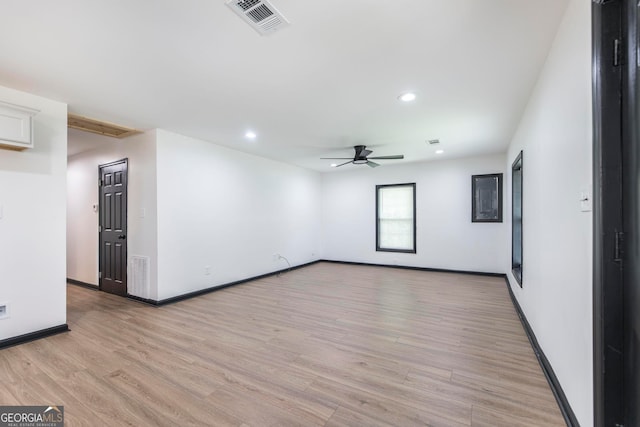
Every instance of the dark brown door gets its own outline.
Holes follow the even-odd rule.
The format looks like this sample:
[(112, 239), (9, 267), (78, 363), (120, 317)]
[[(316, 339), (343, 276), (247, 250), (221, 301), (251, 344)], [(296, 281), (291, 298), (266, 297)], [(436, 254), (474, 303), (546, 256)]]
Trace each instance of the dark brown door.
[(622, 44), (626, 48), (623, 75), (622, 155), (622, 208), (623, 224), (619, 255), (623, 272), (623, 292), (624, 370), (624, 403), (625, 407), (624, 426), (640, 426), (640, 197), (638, 185), (640, 174), (640, 123), (638, 119), (640, 112), (640, 57), (639, 53), (640, 21), (640, 5), (637, 0), (632, 1), (628, 0), (623, 15), (627, 20), (626, 32)]
[(638, 189), (640, 174), (640, 71), (640, 3), (636, 0), (594, 0), (593, 11), (594, 131), (594, 297), (594, 398), (594, 427), (622, 426), (640, 426), (640, 193)]
[(100, 289), (107, 292), (122, 295), (127, 295), (127, 178), (128, 160), (124, 159), (119, 161), (99, 166), (99, 177), (100, 181), (99, 192), (99, 265)]

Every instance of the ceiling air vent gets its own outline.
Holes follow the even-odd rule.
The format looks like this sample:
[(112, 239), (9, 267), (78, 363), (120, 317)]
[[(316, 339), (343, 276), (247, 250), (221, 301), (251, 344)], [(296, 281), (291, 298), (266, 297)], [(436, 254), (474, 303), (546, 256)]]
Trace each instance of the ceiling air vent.
[(106, 122), (77, 115), (69, 113), (68, 116), (68, 127), (71, 128), (116, 138), (123, 138), (142, 132), (135, 129), (129, 128), (111, 123)]
[(289, 25), (288, 20), (269, 2), (265, 0), (229, 0), (226, 4), (253, 28), (262, 35), (268, 35), (284, 27)]

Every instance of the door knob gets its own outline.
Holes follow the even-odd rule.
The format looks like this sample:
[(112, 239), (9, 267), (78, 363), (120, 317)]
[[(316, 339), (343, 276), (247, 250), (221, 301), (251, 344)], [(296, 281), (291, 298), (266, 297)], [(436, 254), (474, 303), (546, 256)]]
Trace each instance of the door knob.
[(123, 234), (123, 235), (118, 236), (118, 239), (126, 239), (126, 235)]

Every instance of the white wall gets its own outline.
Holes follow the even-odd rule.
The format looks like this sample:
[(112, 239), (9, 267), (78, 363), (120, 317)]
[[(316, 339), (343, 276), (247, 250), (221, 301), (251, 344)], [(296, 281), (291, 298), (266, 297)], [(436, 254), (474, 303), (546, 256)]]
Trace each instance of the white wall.
[[(583, 0), (571, 0), (547, 60), (508, 152), (508, 170), (521, 149), (524, 157), (523, 178), (523, 285), (522, 290), (510, 274), (513, 290), (542, 348), (550, 362), (581, 425), (586, 427), (593, 425), (592, 385), (592, 212), (580, 212), (580, 190), (591, 185), (592, 148), (590, 50), (590, 3)], [(509, 177), (507, 201), (509, 207), (511, 186)]]
[[(287, 267), (285, 260), (274, 260), (272, 254), (279, 253), (286, 257), (293, 266), (320, 259), (320, 174), (315, 172), (239, 152), (210, 143), (164, 131), (157, 130), (158, 218), (158, 298), (162, 299), (278, 270)], [(205, 267), (210, 267), (210, 275), (205, 274)]]
[[(69, 138), (72, 143), (79, 144), (93, 142), (100, 142), (99, 148), (77, 154), (69, 158), (67, 186), (68, 195), (67, 224), (67, 277), (98, 286), (98, 214), (92, 207), (98, 203), (98, 166), (128, 157), (128, 220), (127, 245), (129, 257), (138, 255), (150, 257), (150, 278), (152, 284), (157, 283), (156, 165), (156, 153), (155, 130), (120, 140), (70, 129)], [(152, 294), (144, 297), (155, 299), (156, 295), (152, 286)], [(141, 217), (141, 209), (145, 210), (145, 217)]]
[(67, 125), (67, 105), (7, 88), (0, 87), (0, 100), (40, 110), (35, 117), (35, 148), (20, 152), (0, 150), (0, 205), (2, 212), (0, 219), (0, 303), (9, 303), (10, 318), (0, 320), (0, 340), (60, 325), (66, 324), (65, 243), (65, 200)]
[[(363, 166), (344, 166), (352, 169), (323, 175), (322, 208), (323, 252), (324, 258), (334, 260), (498, 273), (505, 273), (504, 259), (507, 255), (506, 249), (507, 229), (505, 223), (471, 223), (471, 176), (475, 174), (505, 173), (505, 155), (493, 155), (484, 157), (391, 165), (374, 168)], [(375, 231), (375, 185), (407, 183), (416, 182), (417, 233), (416, 240), (417, 254), (376, 252)]]

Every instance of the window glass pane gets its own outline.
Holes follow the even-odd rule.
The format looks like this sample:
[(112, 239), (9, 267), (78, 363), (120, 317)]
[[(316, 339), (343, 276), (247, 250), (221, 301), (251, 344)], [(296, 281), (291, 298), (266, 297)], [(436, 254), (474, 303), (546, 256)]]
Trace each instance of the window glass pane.
[(409, 250), (413, 249), (413, 219), (381, 219), (379, 227), (380, 239), (379, 246), (383, 248), (392, 249)]
[(413, 214), (413, 187), (388, 187), (380, 189), (380, 210), (379, 217), (387, 219), (402, 218), (412, 218)]
[(472, 222), (502, 222), (502, 173), (493, 174), (472, 175)]

